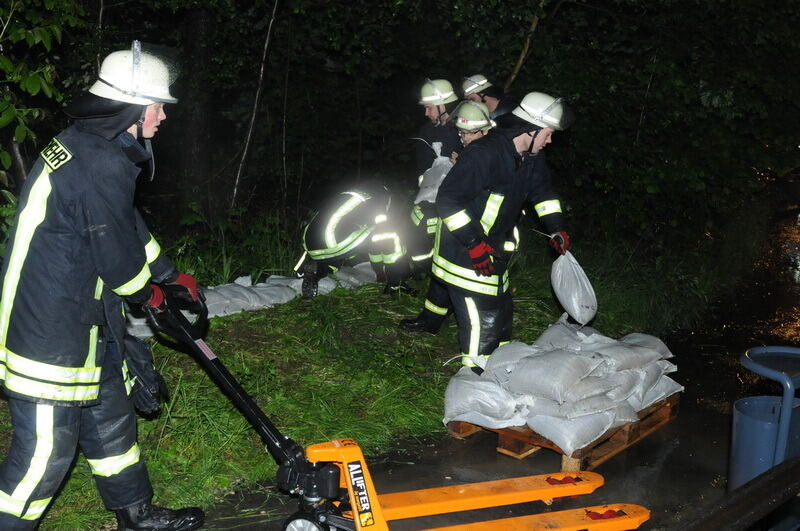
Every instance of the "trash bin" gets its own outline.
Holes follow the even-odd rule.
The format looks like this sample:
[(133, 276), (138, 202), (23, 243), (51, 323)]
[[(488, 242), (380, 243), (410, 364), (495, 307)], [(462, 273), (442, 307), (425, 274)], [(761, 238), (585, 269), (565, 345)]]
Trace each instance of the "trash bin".
[(800, 454), (800, 399), (795, 398), (795, 390), (800, 381), (800, 348), (784, 347), (759, 347), (748, 350), (741, 358), (742, 365), (763, 376), (781, 383), (784, 389), (783, 396), (757, 396), (740, 399), (734, 403), (732, 437), (728, 479), (728, 491), (733, 490), (787, 459)]

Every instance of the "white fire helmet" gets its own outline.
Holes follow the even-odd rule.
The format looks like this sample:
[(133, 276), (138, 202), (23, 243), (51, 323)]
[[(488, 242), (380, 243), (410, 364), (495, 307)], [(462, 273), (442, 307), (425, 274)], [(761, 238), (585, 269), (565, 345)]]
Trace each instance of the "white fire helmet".
[(559, 131), (568, 128), (574, 120), (574, 115), (566, 104), (561, 98), (555, 98), (549, 95), (539, 92), (530, 92), (523, 98), (521, 103), (511, 112), (516, 116), (528, 122), (540, 127), (545, 128), (549, 127)]
[(170, 94), (170, 86), (177, 76), (174, 62), (168, 59), (164, 49), (158, 50), (152, 46), (144, 46), (135, 39), (130, 50), (117, 51), (108, 55), (102, 63), (98, 79), (88, 91), (92, 94), (115, 101), (146, 105), (158, 102), (176, 103), (177, 99)]
[(481, 92), (486, 89), (493, 86), (487, 79), (486, 77), (480, 74), (476, 74), (463, 78), (462, 87), (464, 97)]
[(495, 126), (489, 117), (490, 113), (488, 107), (482, 103), (464, 100), (459, 105), (454, 112), (455, 120), (455, 125), (458, 129), (471, 131), (480, 130), (487, 130)]
[(437, 79), (433, 80), (427, 79), (421, 87), (419, 105), (443, 105), (457, 100), (457, 97), (450, 82), (444, 79)]

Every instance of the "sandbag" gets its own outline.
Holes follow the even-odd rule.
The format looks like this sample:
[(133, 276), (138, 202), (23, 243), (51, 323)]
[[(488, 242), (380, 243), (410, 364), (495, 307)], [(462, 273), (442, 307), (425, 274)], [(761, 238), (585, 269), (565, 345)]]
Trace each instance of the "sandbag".
[(507, 385), (510, 376), (519, 360), (526, 357), (539, 354), (544, 351), (538, 347), (519, 342), (511, 342), (497, 348), (487, 360), (482, 377), (490, 379), (502, 386)]
[(527, 420), (527, 425), (534, 431), (557, 445), (566, 455), (570, 455), (576, 450), (584, 447), (598, 438), (614, 425), (615, 411), (606, 411), (601, 413), (580, 417), (570, 420), (541, 415), (531, 415)]
[(551, 284), (558, 300), (566, 312), (580, 324), (585, 324), (593, 319), (597, 311), (597, 299), (592, 286), (585, 273), (572, 254), (568, 251), (563, 255), (559, 256), (553, 263), (551, 270)]
[(641, 333), (631, 333), (619, 339), (620, 341), (629, 344), (649, 348), (662, 354), (662, 359), (668, 359), (674, 357), (674, 355), (662, 340), (652, 335)]
[(448, 156), (442, 156), (440, 152), (442, 146), (442, 142), (433, 142), (432, 147), (436, 156), (431, 167), (423, 173), (418, 192), (414, 201), (415, 205), (425, 201), (434, 204), (438, 193), (438, 189), (445, 177), (453, 165)]
[(523, 358), (517, 362), (506, 386), (509, 391), (519, 394), (529, 394), (563, 403), (566, 399), (567, 391), (597, 368), (604, 361), (599, 357), (584, 356), (567, 350), (555, 350)]
[(524, 424), (527, 413), (527, 408), (518, 409), (516, 401), (512, 395), (492, 381), (477, 375), (469, 367), (462, 367), (450, 380), (445, 392), (445, 405), (444, 424), (453, 421), (463, 421), (491, 428), (501, 428), (511, 426), (518, 426)]

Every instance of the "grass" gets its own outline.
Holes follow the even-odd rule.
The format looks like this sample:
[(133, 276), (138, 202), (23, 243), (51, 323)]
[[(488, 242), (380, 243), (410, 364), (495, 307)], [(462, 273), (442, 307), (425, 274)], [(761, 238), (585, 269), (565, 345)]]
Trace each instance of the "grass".
[[(397, 328), (397, 321), (420, 311), (425, 282), (416, 280), (420, 295), (389, 298), (374, 284), (351, 290), (339, 290), (312, 300), (297, 299), (273, 308), (214, 319), (206, 341), (279, 428), (302, 445), (343, 437), (354, 437), (369, 456), (391, 449), (398, 439), (442, 433), (443, 397), (447, 383), (459, 364), (442, 365), (458, 353), (455, 322), (451, 317), (438, 336), (406, 333)], [(158, 419), (139, 421), (140, 445), (147, 460), (158, 503), (171, 506), (198, 505), (210, 507), (233, 489), (271, 482), (276, 466), (251, 427), (189, 356), (157, 344), (153, 357), (171, 387), (171, 396)], [(584, 241), (576, 244), (573, 251), (592, 282), (599, 300), (599, 313), (592, 326), (613, 338), (634, 331), (659, 335), (697, 321), (710, 297), (722, 288), (720, 266), (748, 265), (751, 255), (740, 253), (728, 260), (697, 253), (676, 254), (667, 260), (647, 259), (628, 250)], [(550, 291), (549, 274), (553, 256), (531, 238), (512, 270), (514, 301), (514, 339), (530, 343), (562, 313)], [(103, 509), (82, 456), (40, 528), (46, 530), (113, 529), (113, 515)], [(0, 452), (9, 442), (11, 432), (7, 408), (0, 408)], [(204, 255), (202, 268), (212, 268), (210, 253)], [(284, 250), (281, 263), (289, 258)]]

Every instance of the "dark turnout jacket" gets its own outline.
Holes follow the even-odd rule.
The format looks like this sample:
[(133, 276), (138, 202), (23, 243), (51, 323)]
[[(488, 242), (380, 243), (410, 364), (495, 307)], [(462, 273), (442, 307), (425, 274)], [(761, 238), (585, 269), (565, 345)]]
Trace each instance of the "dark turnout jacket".
[(111, 139), (81, 130), (73, 125), (63, 131), (47, 145), (29, 173), (20, 196), (16, 224), (11, 234), (4, 259), (0, 297), (0, 376), (9, 395), (26, 400), (63, 405), (90, 405), (98, 401), (103, 351), (99, 346), (103, 340), (115, 339), (121, 348), (125, 325), (123, 298), (136, 304), (145, 301), (150, 293), (149, 282), (164, 280), (175, 273), (174, 265), (165, 257), (134, 206), (135, 181), (140, 169), (134, 164), (148, 157), (130, 133), (124, 132)]
[(435, 245), (432, 270), (434, 274), (446, 283), (468, 291), (489, 295), (500, 295), (509, 287), (504, 261), (500, 260), (495, 264), (496, 274), (489, 277), (476, 275), (466, 249), (484, 240), (499, 252), (503, 250), (526, 203), (531, 204), (549, 233), (563, 230), (564, 224), (559, 198), (552, 189), (551, 175), (543, 153), (522, 160), (508, 134), (498, 130), (492, 130), (484, 137), (471, 143), (461, 154), (439, 188), (436, 205), (442, 221)]

